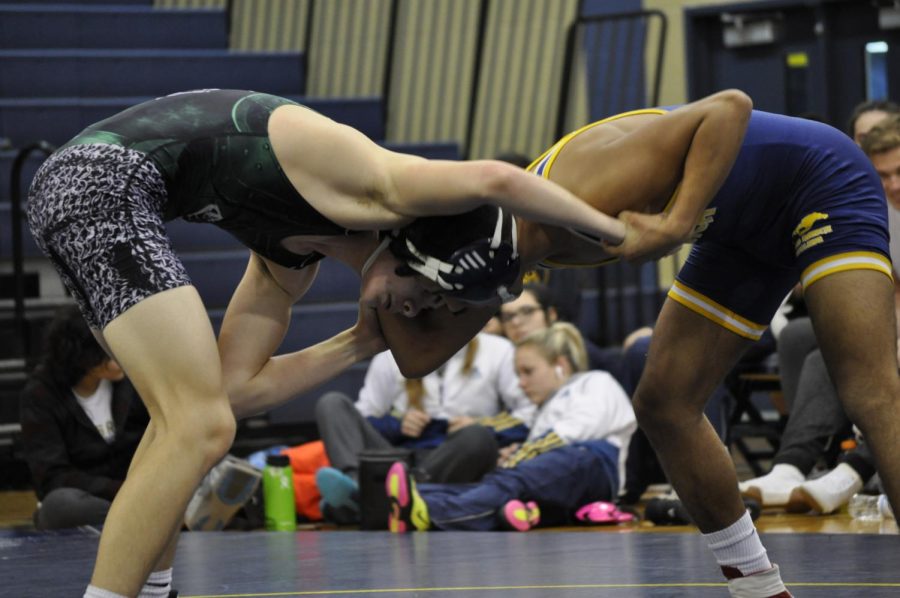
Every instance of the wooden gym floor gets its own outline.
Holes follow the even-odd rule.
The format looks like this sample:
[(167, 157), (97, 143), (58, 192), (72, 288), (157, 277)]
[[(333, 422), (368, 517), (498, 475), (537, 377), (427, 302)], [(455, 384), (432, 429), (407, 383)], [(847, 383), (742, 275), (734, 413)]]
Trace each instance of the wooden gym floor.
[[(486, 597), (535, 598), (727, 596), (725, 585), (713, 559), (697, 530), (691, 526), (656, 527), (643, 522), (620, 527), (558, 528), (529, 532), (435, 532), (399, 535), (372, 531), (309, 529), (293, 532), (195, 532), (182, 534), (175, 569), (175, 584), (182, 598), (237, 598), (286, 596)], [(900, 596), (900, 539), (895, 521), (866, 523), (850, 519), (846, 513), (823, 517), (766, 513), (756, 522), (772, 560), (781, 566), (784, 580), (795, 596)], [(34, 499), (29, 492), (0, 493), (0, 596), (13, 598), (80, 596), (89, 579), (100, 535), (93, 528), (39, 533), (29, 528)]]

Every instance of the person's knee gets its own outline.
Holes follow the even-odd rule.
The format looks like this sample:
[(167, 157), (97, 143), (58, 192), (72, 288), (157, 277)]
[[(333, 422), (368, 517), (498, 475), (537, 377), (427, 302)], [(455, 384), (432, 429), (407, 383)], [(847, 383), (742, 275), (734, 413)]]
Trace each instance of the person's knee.
[(698, 412), (687, 405), (667, 390), (666, 385), (646, 376), (641, 382), (632, 399), (632, 403), (638, 424), (641, 428), (650, 433), (658, 429), (662, 429), (683, 423), (687, 418), (702, 416), (702, 410)]
[(495, 455), (499, 452), (499, 447), (495, 436), (493, 432), (490, 428), (477, 424), (472, 424), (461, 429), (454, 434), (454, 441), (458, 442), (458, 446), (462, 447), (470, 453)]
[(189, 409), (167, 425), (167, 434), (161, 434), (162, 430), (157, 430), (157, 440), (177, 443), (196, 456), (203, 459), (205, 464), (211, 467), (225, 456), (232, 445), (236, 432), (236, 419), (227, 401), (217, 401)]
[(37, 528), (43, 530), (72, 528), (83, 525), (102, 525), (110, 506), (110, 502), (104, 499), (92, 495), (82, 489), (64, 487), (53, 490), (44, 497), (34, 516), (34, 522)]
[(315, 408), (315, 416), (320, 425), (324, 421), (331, 417), (336, 413), (340, 413), (348, 408), (354, 408), (352, 400), (344, 394), (336, 391), (331, 391), (320, 397), (316, 403)]

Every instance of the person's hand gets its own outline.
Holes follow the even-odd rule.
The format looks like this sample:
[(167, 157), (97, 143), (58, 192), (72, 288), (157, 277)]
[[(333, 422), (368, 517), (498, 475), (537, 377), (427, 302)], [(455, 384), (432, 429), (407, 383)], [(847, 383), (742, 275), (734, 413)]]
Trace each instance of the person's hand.
[(413, 408), (407, 411), (404, 416), (401, 425), (401, 433), (405, 436), (412, 438), (419, 438), (427, 424), (431, 421), (431, 417), (426, 412)]
[(354, 337), (354, 343), (361, 359), (366, 359), (387, 349), (386, 342), (383, 336), (378, 318), (377, 311), (373, 308), (360, 305), (359, 308), (357, 324), (350, 330)]
[(625, 210), (621, 212), (618, 217), (626, 226), (625, 238), (621, 244), (615, 245), (604, 243), (604, 248), (606, 252), (630, 262), (652, 261), (674, 253), (687, 239), (686, 235), (680, 230), (675, 230), (675, 224), (669, 219), (665, 213), (647, 214)]
[(514, 443), (500, 449), (498, 457), (497, 466), (500, 467), (504, 467), (509, 460), (512, 455), (521, 447), (520, 443)]
[(450, 419), (448, 427), (448, 434), (451, 434), (463, 428), (476, 423), (476, 421), (474, 418), (467, 416), (459, 416)]

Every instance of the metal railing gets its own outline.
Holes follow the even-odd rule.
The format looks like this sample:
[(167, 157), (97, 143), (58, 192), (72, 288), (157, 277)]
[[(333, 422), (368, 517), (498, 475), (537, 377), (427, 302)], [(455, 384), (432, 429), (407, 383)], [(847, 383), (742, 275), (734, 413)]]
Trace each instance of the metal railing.
[[(643, 11), (579, 17), (570, 26), (566, 35), (565, 65), (561, 84), (556, 122), (556, 139), (560, 138), (571, 130), (605, 117), (639, 108), (658, 105), (667, 29), (666, 15), (658, 10)], [(603, 344), (618, 344), (633, 329), (653, 323), (665, 298), (665, 291), (660, 288), (658, 264), (633, 265), (620, 262), (596, 270), (594, 283), (599, 295), (596, 331), (584, 331)], [(580, 83), (583, 97), (573, 97), (573, 90)], [(655, 22), (657, 36), (650, 36)], [(650, 78), (645, 74), (648, 67), (653, 69)]]
[(11, 204), (10, 208), (13, 273), (14, 325), (20, 344), (21, 354), (27, 358), (32, 354), (31, 337), (25, 312), (25, 290), (23, 225), (22, 170), (25, 162), (33, 152), (41, 152), (47, 157), (56, 149), (53, 145), (45, 141), (38, 141), (27, 145), (18, 151), (11, 167), (10, 198)]

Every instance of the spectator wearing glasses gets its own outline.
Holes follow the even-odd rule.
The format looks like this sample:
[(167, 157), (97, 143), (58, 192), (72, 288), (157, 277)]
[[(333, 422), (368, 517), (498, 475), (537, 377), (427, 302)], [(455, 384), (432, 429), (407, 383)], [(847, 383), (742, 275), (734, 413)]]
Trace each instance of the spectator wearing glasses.
[[(525, 285), (522, 293), (516, 299), (501, 306), (499, 314), (503, 334), (515, 344), (533, 332), (545, 329), (560, 319), (560, 314), (551, 290), (541, 283), (533, 282)], [(619, 381), (621, 355), (618, 349), (604, 349), (586, 338), (584, 340), (588, 356), (588, 366), (590, 370), (600, 370), (607, 371)]]

